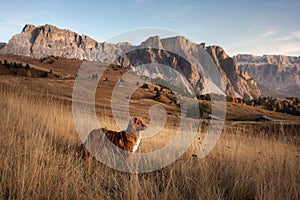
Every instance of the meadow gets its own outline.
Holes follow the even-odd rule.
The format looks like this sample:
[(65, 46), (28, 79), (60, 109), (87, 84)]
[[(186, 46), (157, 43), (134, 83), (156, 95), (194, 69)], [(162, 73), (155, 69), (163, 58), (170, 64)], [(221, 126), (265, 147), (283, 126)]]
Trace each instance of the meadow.
[[(201, 159), (192, 155), (197, 154), (202, 141), (197, 136), (189, 149), (174, 163), (160, 170), (147, 173), (133, 174), (117, 171), (106, 166), (91, 157), (84, 159), (74, 156), (74, 150), (81, 142), (74, 127), (71, 109), (71, 105), (65, 101), (54, 97), (45, 91), (37, 93), (27, 89), (1, 84), (0, 89), (0, 194), (0, 199), (160, 199), (300, 199), (300, 145), (299, 124), (288, 122), (256, 123), (245, 122), (241, 123), (228, 121), (217, 144), (207, 157)], [(155, 139), (151, 138), (143, 140), (139, 151), (146, 152), (153, 146), (159, 148), (170, 140), (172, 127), (167, 127), (160, 137)], [(108, 128), (117, 129), (112, 118), (103, 118)], [(199, 128), (199, 136), (205, 131), (205, 126)]]

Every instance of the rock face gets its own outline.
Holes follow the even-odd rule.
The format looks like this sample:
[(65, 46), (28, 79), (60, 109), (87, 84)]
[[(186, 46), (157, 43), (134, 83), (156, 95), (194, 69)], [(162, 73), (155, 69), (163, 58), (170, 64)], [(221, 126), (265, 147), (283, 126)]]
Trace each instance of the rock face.
[(259, 56), (247, 55), (238, 55), (233, 58), (237, 64), (240, 71), (244, 71), (249, 73), (253, 77), (257, 83), (264, 96), (282, 97), (293, 96), (300, 96), (300, 57), (293, 57), (278, 55), (269, 55)]
[[(60, 29), (51, 25), (38, 26), (30, 25), (25, 25), (21, 33), (16, 35), (11, 38), (7, 45), (0, 49), (0, 54), (11, 54), (41, 58), (51, 56), (57, 56), (65, 58), (74, 58), (82, 60), (109, 62), (116, 62), (126, 67), (131, 66), (134, 68), (141, 64), (154, 63), (170, 66), (183, 74), (188, 81), (198, 94), (213, 92), (217, 89), (214, 85), (218, 85), (229, 95), (251, 98), (259, 96), (260, 92), (255, 82), (248, 74), (239, 72), (233, 59), (228, 56), (221, 47), (215, 46), (207, 46), (203, 43), (199, 44), (192, 43), (183, 37), (175, 37), (163, 39), (156, 36), (149, 38), (138, 46), (134, 46), (129, 43), (120, 43), (116, 44), (102, 43), (98, 42), (87, 36), (78, 34), (69, 30)], [(163, 74), (162, 68), (158, 66), (151, 68), (139, 68), (135, 70), (139, 73), (142, 71), (152, 78), (157, 78)], [(160, 78), (167, 80), (173, 77), (172, 70), (163, 71), (166, 76)], [(222, 85), (211, 79), (215, 78), (216, 74), (220, 74), (224, 85)], [(217, 70), (210, 67), (213, 62), (217, 65)], [(208, 59), (207, 52), (213, 59)]]
[(226, 91), (230, 91), (228, 93), (238, 97), (247, 98), (257, 97), (261, 95), (261, 93), (257, 86), (256, 82), (252, 79), (252, 77), (248, 74), (242, 71), (239, 71), (236, 65), (234, 60), (226, 54), (224, 50), (220, 47), (216, 46), (211, 46), (206, 48), (207, 51), (211, 56), (218, 67), (222, 75), (222, 79), (224, 84), (225, 84)]

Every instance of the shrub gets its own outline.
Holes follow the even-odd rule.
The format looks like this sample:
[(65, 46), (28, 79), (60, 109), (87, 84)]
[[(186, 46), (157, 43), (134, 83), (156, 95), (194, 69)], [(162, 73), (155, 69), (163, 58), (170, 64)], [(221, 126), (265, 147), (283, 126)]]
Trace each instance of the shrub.
[(159, 100), (160, 95), (161, 97), (160, 90), (156, 87), (155, 86), (154, 91), (156, 91), (155, 100)]
[(45, 71), (41, 73), (43, 74), (41, 75), (43, 78), (48, 77), (48, 73), (49, 72)]

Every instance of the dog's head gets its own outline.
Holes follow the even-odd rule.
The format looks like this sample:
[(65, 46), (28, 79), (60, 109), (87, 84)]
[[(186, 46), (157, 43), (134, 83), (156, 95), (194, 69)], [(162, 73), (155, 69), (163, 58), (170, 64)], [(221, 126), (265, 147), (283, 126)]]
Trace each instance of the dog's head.
[(129, 122), (129, 125), (130, 123), (132, 127), (137, 131), (142, 131), (147, 129), (148, 127), (144, 122), (142, 118), (137, 117), (133, 117)]

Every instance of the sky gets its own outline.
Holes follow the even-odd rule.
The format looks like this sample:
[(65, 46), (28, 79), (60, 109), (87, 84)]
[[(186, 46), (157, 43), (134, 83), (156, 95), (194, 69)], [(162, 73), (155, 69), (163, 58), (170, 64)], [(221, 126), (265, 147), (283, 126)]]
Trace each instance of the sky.
[[(51, 24), (60, 28), (69, 29), (78, 33), (87, 35), (100, 42), (107, 41), (120, 34), (129, 31), (144, 28), (156, 28), (155, 30), (167, 30), (165, 31), (156, 31), (164, 37), (173, 36), (174, 33), (181, 35), (194, 42), (199, 43), (204, 42), (208, 45), (220, 45), (231, 56), (243, 53), (258, 55), (275, 54), (300, 56), (300, 1), (296, 0), (267, 0), (237, 1), (229, 0), (225, 1), (217, 0), (189, 0), (175, 0), (171, 1), (157, 0), (138, 0), (100, 1), (54, 0), (50, 1), (32, 0), (26, 1), (22, 0), (12, 1), (1, 1), (0, 24), (0, 42), (8, 42), (13, 35), (20, 33), (25, 24), (42, 25), (47, 24)], [(138, 43), (145, 38), (132, 37), (132, 43)], [(151, 36), (156, 33), (152, 30), (144, 34)]]

